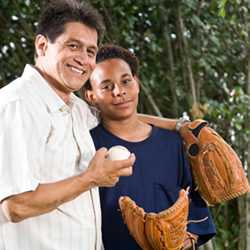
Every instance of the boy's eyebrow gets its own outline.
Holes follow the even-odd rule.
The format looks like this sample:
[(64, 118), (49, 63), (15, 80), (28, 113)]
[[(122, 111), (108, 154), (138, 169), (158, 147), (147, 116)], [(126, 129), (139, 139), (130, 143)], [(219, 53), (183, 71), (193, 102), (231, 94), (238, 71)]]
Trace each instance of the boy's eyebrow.
[(121, 76), (124, 77), (128, 76), (131, 77), (131, 74), (127, 73), (125, 73)]
[(102, 85), (106, 84), (111, 83), (111, 80), (110, 79), (106, 79), (102, 81), (101, 84)]
[[(100, 84), (102, 85), (110, 83), (112, 83), (112, 80), (108, 79), (103, 80)], [(132, 75), (128, 73), (125, 73), (121, 76), (122, 78), (127, 77), (132, 77)]]

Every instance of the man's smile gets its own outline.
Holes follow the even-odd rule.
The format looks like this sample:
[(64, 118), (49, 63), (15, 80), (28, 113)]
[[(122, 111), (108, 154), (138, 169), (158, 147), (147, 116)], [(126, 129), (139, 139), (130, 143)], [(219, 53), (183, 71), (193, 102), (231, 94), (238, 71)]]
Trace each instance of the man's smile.
[(87, 71), (88, 70), (82, 69), (81, 68), (71, 65), (67, 64), (67, 65), (71, 70), (72, 71), (75, 73), (82, 75), (84, 75)]

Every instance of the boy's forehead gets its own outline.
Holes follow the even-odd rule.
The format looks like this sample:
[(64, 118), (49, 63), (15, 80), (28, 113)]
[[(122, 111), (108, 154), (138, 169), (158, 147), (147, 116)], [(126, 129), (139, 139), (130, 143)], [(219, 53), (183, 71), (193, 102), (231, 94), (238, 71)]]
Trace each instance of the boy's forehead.
[(90, 79), (92, 81), (100, 82), (108, 79), (112, 79), (113, 77), (120, 76), (127, 73), (131, 74), (131, 70), (129, 66), (123, 59), (117, 58), (111, 58), (113, 59), (108, 59), (104, 61), (97, 63), (95, 68), (92, 73)]
[(109, 58), (111, 59), (107, 59), (101, 62), (97, 63), (96, 67), (97, 71), (98, 69), (105, 72), (111, 72), (115, 74), (117, 71), (117, 69), (124, 70), (129, 70), (130, 72), (130, 68), (127, 62), (124, 60), (120, 58)]

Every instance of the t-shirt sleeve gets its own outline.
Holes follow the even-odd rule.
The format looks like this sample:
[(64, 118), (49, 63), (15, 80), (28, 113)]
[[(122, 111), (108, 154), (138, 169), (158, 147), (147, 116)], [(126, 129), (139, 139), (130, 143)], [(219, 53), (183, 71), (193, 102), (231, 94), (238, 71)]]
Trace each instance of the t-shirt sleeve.
[(198, 241), (198, 245), (201, 245), (205, 243), (213, 237), (216, 233), (215, 226), (212, 219), (210, 212), (206, 204), (202, 199), (197, 191), (191, 191), (190, 196), (190, 200), (191, 200), (189, 209), (189, 219), (190, 223), (188, 225), (188, 231), (195, 234), (199, 235)]
[(193, 184), (192, 179), (191, 173), (190, 171), (190, 167), (187, 159), (185, 154), (183, 146), (182, 141), (179, 141), (179, 164), (180, 168), (179, 175), (179, 182), (181, 187), (185, 189), (188, 187), (191, 188), (192, 184)]
[(188, 225), (188, 231), (195, 234), (199, 236), (198, 241), (198, 245), (201, 245), (205, 243), (210, 239), (216, 234), (215, 227), (210, 213), (208, 208), (206, 204), (195, 189), (195, 184), (192, 179), (191, 169), (190, 166), (183, 149), (182, 148), (183, 162), (183, 183), (184, 187), (189, 186), (190, 188), (190, 196), (189, 194), (190, 201), (189, 212), (189, 216), (188, 220), (191, 222)]
[(183, 188), (190, 187), (189, 198), (190, 198), (189, 215), (188, 219), (190, 222), (188, 225), (188, 231), (197, 235), (199, 235), (198, 241), (198, 245), (202, 245), (210, 239), (216, 234), (215, 226), (212, 219), (210, 212), (206, 204), (201, 197), (197, 191), (195, 191), (195, 184), (192, 178), (191, 169), (182, 145), (181, 152), (180, 156), (182, 164), (182, 168), (180, 171), (181, 185)]
[(29, 152), (31, 155), (32, 152), (29, 148), (29, 141), (33, 138), (30, 138), (30, 132), (32, 128), (32, 124), (29, 121), (30, 119), (25, 111), (23, 106), (20, 101), (15, 101), (5, 106), (0, 108), (0, 174), (1, 178), (0, 183), (0, 201), (10, 196), (27, 191), (30, 191), (35, 189), (39, 183), (33, 178), (31, 168), (31, 163), (29, 159)]

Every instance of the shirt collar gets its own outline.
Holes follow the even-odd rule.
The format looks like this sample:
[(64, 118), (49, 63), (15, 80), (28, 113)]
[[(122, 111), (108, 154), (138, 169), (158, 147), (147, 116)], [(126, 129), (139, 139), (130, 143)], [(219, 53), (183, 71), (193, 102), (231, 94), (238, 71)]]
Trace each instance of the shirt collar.
[(68, 111), (73, 107), (75, 99), (73, 92), (70, 96), (69, 104), (66, 104), (56, 93), (42, 76), (39, 72), (40, 71), (36, 70), (34, 66), (27, 64), (24, 69), (24, 71), (22, 77), (27, 79), (31, 81), (32, 85), (36, 88), (36, 95), (37, 93), (48, 108), (50, 112), (64, 111)]

